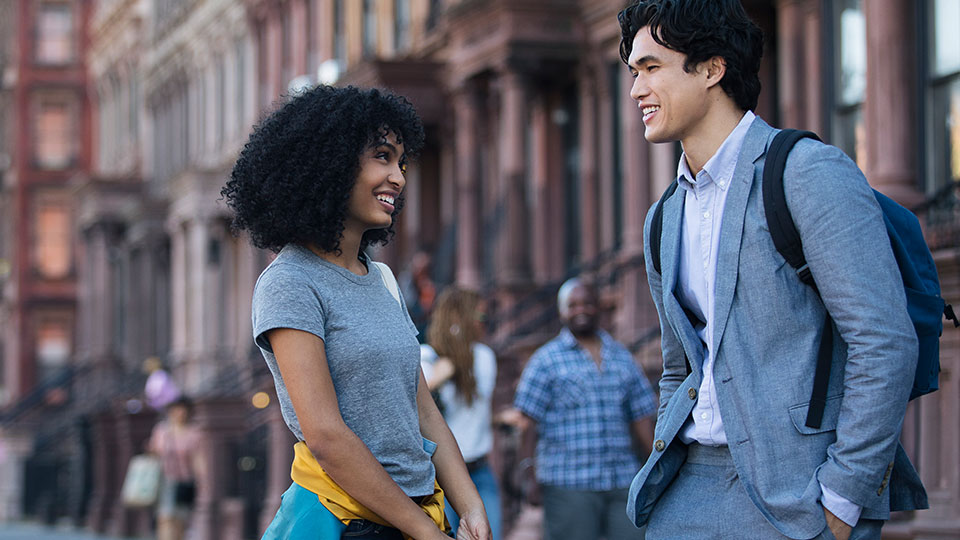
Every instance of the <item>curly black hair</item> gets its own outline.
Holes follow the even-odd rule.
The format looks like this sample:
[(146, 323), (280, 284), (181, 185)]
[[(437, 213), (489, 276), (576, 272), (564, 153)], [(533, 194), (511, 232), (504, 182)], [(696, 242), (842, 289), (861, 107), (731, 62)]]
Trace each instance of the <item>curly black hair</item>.
[(759, 76), (760, 62), (763, 50), (763, 33), (748, 17), (739, 0), (640, 0), (617, 14), (621, 32), (620, 55), (623, 62), (627, 64), (635, 36), (640, 29), (648, 26), (655, 41), (661, 45), (686, 55), (684, 70), (689, 73), (695, 66), (715, 56), (723, 57), (727, 70), (719, 85), (743, 111), (756, 109), (761, 86)]
[[(234, 232), (246, 230), (255, 246), (277, 252), (289, 243), (311, 243), (328, 252), (340, 253), (340, 245), (349, 198), (360, 169), (360, 156), (365, 149), (381, 140), (389, 131), (403, 144), (407, 159), (417, 156), (425, 143), (422, 123), (413, 106), (406, 98), (378, 89), (362, 89), (350, 86), (341, 88), (321, 85), (300, 94), (288, 97), (285, 103), (256, 126), (245, 145), (221, 194), (234, 213), (232, 225)], [(389, 228), (367, 230), (362, 239), (361, 250), (374, 243), (385, 244), (394, 234), (392, 222)], [(392, 216), (394, 224), (403, 203), (399, 198)]]

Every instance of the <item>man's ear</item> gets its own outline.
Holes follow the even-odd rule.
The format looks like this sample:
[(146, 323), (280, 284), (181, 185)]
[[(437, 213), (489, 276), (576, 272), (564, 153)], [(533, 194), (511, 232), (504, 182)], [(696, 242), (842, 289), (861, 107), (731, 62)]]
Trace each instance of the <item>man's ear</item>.
[(726, 67), (726, 63), (723, 57), (719, 56), (714, 56), (702, 63), (701, 69), (705, 70), (707, 87), (709, 88), (719, 84), (725, 75)]

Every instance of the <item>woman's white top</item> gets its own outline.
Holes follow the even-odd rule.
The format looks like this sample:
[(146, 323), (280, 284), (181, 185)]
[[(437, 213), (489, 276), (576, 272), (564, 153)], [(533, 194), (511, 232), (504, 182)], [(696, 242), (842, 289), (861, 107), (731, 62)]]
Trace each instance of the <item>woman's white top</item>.
[[(471, 405), (467, 406), (462, 397), (458, 393), (452, 379), (443, 384), (439, 389), (440, 404), (445, 418), (458, 444), (466, 462), (474, 461), (486, 455), (492, 448), (491, 401), (496, 381), (497, 368), (495, 354), (491, 348), (481, 343), (474, 343), (472, 347), (474, 360), (474, 371), (477, 393)], [(421, 365), (427, 380), (431, 375), (438, 355), (430, 345), (421, 345)]]

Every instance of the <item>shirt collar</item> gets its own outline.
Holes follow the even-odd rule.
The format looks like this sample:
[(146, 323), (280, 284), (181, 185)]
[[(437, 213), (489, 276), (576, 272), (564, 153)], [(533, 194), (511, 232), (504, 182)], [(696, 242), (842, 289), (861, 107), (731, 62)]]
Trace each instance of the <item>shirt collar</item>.
[(748, 130), (756, 116), (752, 111), (746, 111), (738, 124), (727, 137), (715, 153), (707, 162), (695, 182), (691, 179), (696, 178), (690, 170), (684, 153), (679, 160), (677, 172), (677, 179), (680, 186), (689, 191), (694, 191), (695, 184), (702, 180), (705, 184), (713, 180), (721, 190), (726, 190), (732, 178), (740, 151)]

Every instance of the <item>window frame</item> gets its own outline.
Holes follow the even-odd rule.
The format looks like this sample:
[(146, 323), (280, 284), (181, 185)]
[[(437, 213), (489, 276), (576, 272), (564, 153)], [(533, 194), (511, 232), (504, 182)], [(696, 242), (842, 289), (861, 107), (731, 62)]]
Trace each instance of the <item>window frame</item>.
[[(74, 279), (76, 275), (76, 252), (72, 224), (74, 217), (74, 210), (71, 206), (68, 194), (54, 191), (44, 191), (37, 194), (31, 203), (30, 231), (31, 241), (29, 262), (31, 274), (39, 280), (56, 282)], [(45, 250), (51, 249), (48, 235), (56, 235), (58, 232), (61, 237), (62, 247), (65, 251), (66, 265), (62, 272), (48, 272), (44, 262)], [(59, 231), (42, 231), (42, 216), (47, 209), (62, 211), (63, 229)]]
[[(37, 4), (35, 22), (33, 29), (33, 60), (37, 65), (54, 67), (72, 65), (78, 61), (78, 31), (77, 10), (73, 3), (62, 0), (45, 0)], [(44, 48), (43, 43), (50, 43), (44, 40), (43, 29), (44, 15), (45, 9), (54, 8), (64, 9), (70, 16), (69, 29), (66, 36), (49, 36), (51, 40), (56, 37), (68, 42), (68, 50), (64, 58), (47, 58), (41, 55)]]
[[(30, 109), (30, 153), (32, 165), (38, 170), (51, 171), (63, 171), (68, 170), (76, 166), (78, 162), (80, 149), (75, 136), (79, 127), (78, 99), (73, 93), (65, 91), (42, 92), (33, 97)], [(41, 143), (41, 138), (46, 139), (45, 127), (41, 127), (44, 107), (48, 105), (62, 106), (66, 111), (66, 124), (63, 129), (66, 151), (65, 156), (60, 163), (49, 157), (45, 157), (40, 154), (47, 143)]]
[[(841, 20), (845, 5), (845, 1), (828, 2), (824, 10), (828, 18), (831, 29), (829, 42), (825, 43), (829, 78), (826, 87), (826, 97), (829, 104), (827, 128), (830, 142), (842, 150), (863, 169), (864, 162), (869, 158), (866, 154), (866, 148), (859, 145), (864, 142), (862, 138), (858, 141), (857, 128), (863, 129), (863, 109), (866, 96), (866, 81), (864, 81), (863, 91), (858, 101), (845, 101), (843, 95), (843, 81), (842, 72), (843, 68), (844, 34)], [(859, 5), (859, 10), (865, 19), (863, 0), (856, 0)], [(850, 131), (844, 126), (852, 121), (852, 127)], [(864, 51), (866, 51), (866, 33), (864, 29)], [(864, 58), (864, 78), (866, 71), (866, 58)]]
[[(938, 121), (938, 92), (944, 91), (948, 94), (955, 85), (960, 93), (960, 65), (954, 66), (952, 71), (940, 73), (936, 71), (935, 63), (936, 53), (936, 28), (933, 22), (937, 17), (936, 0), (928, 0), (924, 2), (917, 2), (917, 35), (925, 37), (918, 48), (918, 93), (922, 114), (918, 115), (923, 124), (918, 131), (918, 165), (921, 191), (930, 197), (960, 180), (960, 169), (955, 176), (951, 173), (951, 167), (960, 167), (949, 163), (950, 139), (940, 140), (942, 122)], [(960, 128), (957, 128), (958, 136), (954, 144), (960, 145)], [(946, 159), (948, 163), (937, 163), (937, 159)]]

